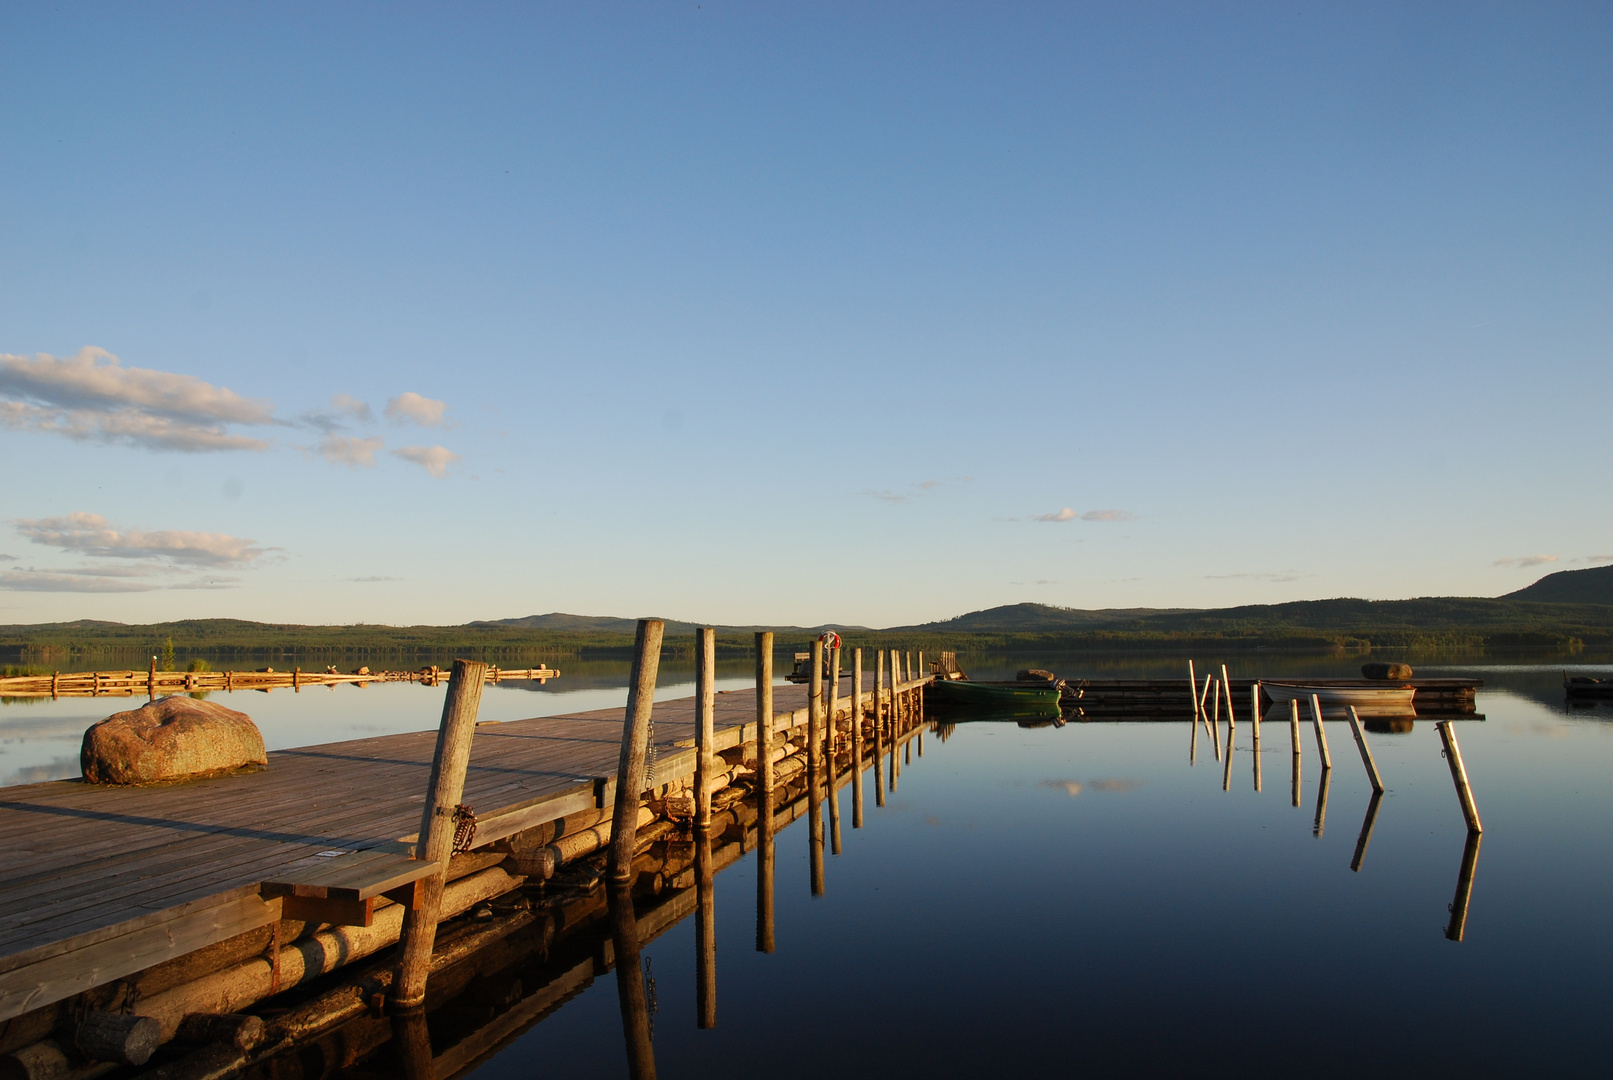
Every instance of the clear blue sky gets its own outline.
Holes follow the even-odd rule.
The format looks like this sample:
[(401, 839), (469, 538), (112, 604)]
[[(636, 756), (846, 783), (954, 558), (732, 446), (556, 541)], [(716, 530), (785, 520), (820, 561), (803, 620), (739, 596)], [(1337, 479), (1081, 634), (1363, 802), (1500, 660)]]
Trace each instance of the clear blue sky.
[(734, 4), (10, 4), (0, 14), (0, 505), (0, 622), (224, 616), (316, 622), (453, 622), (558, 611), (730, 622), (902, 624), (1025, 599), (1071, 606), (1204, 606), (1333, 596), (1498, 595), (1552, 571), (1613, 560), (1607, 404), (1613, 393), (1613, 8), (1606, 4)]

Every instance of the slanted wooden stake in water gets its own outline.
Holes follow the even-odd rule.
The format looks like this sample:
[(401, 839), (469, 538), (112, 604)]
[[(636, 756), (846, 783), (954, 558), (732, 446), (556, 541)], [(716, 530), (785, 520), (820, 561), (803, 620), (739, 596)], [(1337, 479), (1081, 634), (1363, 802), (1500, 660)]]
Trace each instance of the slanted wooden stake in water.
[(1311, 694), (1311, 709), (1322, 768), (1326, 770), (1331, 768), (1330, 756), (1324, 730), (1322, 712), (1317, 694)]
[(1190, 701), (1194, 710), (1194, 720), (1196, 725), (1202, 713), (1194, 664), (1191, 659), (1187, 662), (1189, 667)]
[(1380, 793), (1386, 790), (1371, 753), (1358, 715), (1354, 706), (1348, 706), (1348, 713), (1355, 740), (1357, 744), (1371, 785), (1374, 791)]
[(395, 1006), (406, 1010), (422, 1006), (440, 911), (447, 865), (451, 856), (456, 825), (455, 811), (461, 800), (483, 684), (486, 664), (456, 659), (453, 679), (446, 695), (414, 857), (440, 865), (438, 870), (424, 880), (419, 907), (405, 910), (401, 936), (401, 953), (391, 995)]
[(1226, 666), (1224, 663), (1221, 667), (1222, 677), (1222, 688), (1226, 701), (1228, 722), (1229, 726), (1235, 724), (1235, 715), (1230, 680)]
[(1482, 832), (1482, 826), (1451, 721), (1443, 721), (1435, 724), (1444, 745), (1444, 751), (1457, 791), (1463, 814), (1470, 832)]

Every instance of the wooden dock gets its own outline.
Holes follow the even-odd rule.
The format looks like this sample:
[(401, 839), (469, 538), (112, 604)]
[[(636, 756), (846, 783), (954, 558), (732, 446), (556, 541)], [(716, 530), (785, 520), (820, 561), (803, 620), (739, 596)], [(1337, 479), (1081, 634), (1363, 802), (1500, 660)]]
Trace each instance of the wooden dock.
[[(370, 672), (366, 667), (350, 674), (333, 670), (303, 672), (300, 667), (281, 672), (271, 668), (243, 671), (158, 671), (154, 665), (146, 670), (123, 670), (40, 674), (0, 678), (0, 697), (85, 697), (145, 695), (152, 698), (167, 694), (288, 688), (298, 691), (303, 687), (380, 682), (416, 682), (430, 686), (448, 683), (451, 673), (435, 666), (418, 670)], [(504, 669), (489, 667), (485, 680), (491, 682), (527, 680), (542, 683), (560, 676), (560, 671), (548, 668)]]
[[(167, 786), (119, 789), (63, 780), (0, 790), (0, 1031), (0, 1055), (50, 1033), (71, 1001), (156, 1019), (168, 1038), (186, 1012), (228, 1013), (392, 943), (417, 880), (442, 866), (411, 859), (437, 733), (425, 731), (271, 753), (266, 771)], [(623, 730), (623, 710), (608, 710), (477, 726), (462, 804), (474, 810), (474, 830), (449, 867), (443, 912), (462, 911), (553, 867), (553, 850), (594, 851), (612, 802)], [(686, 790), (695, 766), (693, 701), (656, 702), (648, 814), (652, 820)], [(725, 784), (754, 768), (756, 695), (745, 689), (716, 695), (716, 751)], [(808, 726), (807, 688), (777, 687), (772, 738), (776, 758), (798, 752)], [(887, 689), (882, 701), (900, 700), (911, 724), (926, 676)], [(848, 731), (850, 687), (842, 684), (836, 717)], [(865, 677), (861, 700), (873, 698)]]
[[(1094, 718), (1125, 717), (1191, 718), (1195, 711), (1185, 674), (1181, 679), (1113, 680), (1069, 679), (1064, 692), (1064, 705), (1077, 708), (1081, 715)], [(1414, 678), (1393, 683), (1415, 687), (1414, 706), (1419, 716), (1459, 716), (1475, 713), (1476, 693), (1483, 681), (1471, 678)], [(1230, 680), (1231, 695), (1241, 713), (1250, 700), (1251, 689), (1263, 681), (1255, 678), (1234, 678)], [(1373, 687), (1391, 684), (1357, 679), (1302, 679), (1282, 678), (1282, 683), (1302, 681), (1312, 685)], [(1270, 696), (1262, 696), (1262, 708), (1271, 706)]]

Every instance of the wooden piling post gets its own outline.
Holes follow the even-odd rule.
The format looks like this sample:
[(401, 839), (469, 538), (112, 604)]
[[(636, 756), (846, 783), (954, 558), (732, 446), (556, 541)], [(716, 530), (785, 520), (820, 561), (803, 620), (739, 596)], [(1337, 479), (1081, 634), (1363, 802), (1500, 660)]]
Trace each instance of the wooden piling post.
[(1207, 704), (1213, 681), (1213, 676), (1207, 672), (1203, 685), (1202, 691), (1198, 694), (1197, 701), (1197, 707), (1198, 715), (1203, 716), (1207, 716)]
[(823, 642), (815, 639), (811, 647), (811, 661), (808, 703), (808, 733), (807, 744), (809, 773), (816, 777), (821, 770), (823, 721), (822, 712), (824, 687), (823, 676), (824, 653)]
[(1257, 754), (1259, 749), (1261, 714), (1260, 706), (1261, 686), (1258, 680), (1251, 686), (1251, 719), (1253, 736), (1253, 746)]
[(150, 665), (148, 675), (148, 700), (154, 700), (156, 687), (156, 675), (157, 657), (153, 655), (150, 661)]
[(1196, 726), (1201, 714), (1199, 702), (1198, 687), (1193, 659), (1189, 659), (1188, 664), (1189, 668), (1190, 702), (1194, 712), (1194, 721)]
[(852, 689), (850, 706), (852, 721), (851, 729), (853, 788), (853, 829), (859, 829), (863, 826), (864, 806), (863, 779), (863, 745), (862, 736), (863, 712), (861, 687), (862, 675), (862, 648), (855, 648), (852, 653)]
[(414, 857), (437, 864), (439, 869), (424, 880), (420, 905), (405, 912), (401, 933), (400, 961), (393, 981), (392, 1002), (399, 1009), (417, 1008), (423, 1003), (447, 868), (456, 830), (456, 810), (461, 800), (482, 689), (483, 663), (456, 659), (454, 666), (455, 677), (446, 694)]
[[(638, 622), (618, 768), (608, 872), (612, 881), (623, 884), (630, 882), (635, 851), (638, 813), (647, 782), (646, 769), (652, 722), (653, 700), (664, 629), (662, 620), (642, 619)], [(479, 672), (475, 682), (481, 683)], [(458, 678), (457, 664), (454, 681)]]
[(1463, 814), (1470, 832), (1482, 832), (1482, 826), (1451, 721), (1442, 721), (1435, 724), (1443, 743), (1444, 751), (1457, 791)]
[(1355, 740), (1357, 744), (1373, 790), (1380, 793), (1386, 791), (1368, 745), (1362, 725), (1354, 706), (1348, 706), (1348, 713)]
[[(827, 747), (829, 757), (832, 763), (839, 741), (837, 715), (839, 695), (839, 676), (841, 647), (837, 645), (829, 653), (830, 666), (828, 684), (827, 707), (825, 711)], [(835, 771), (831, 763), (830, 770), (831, 774)]]
[(1450, 907), (1451, 917), (1446, 932), (1447, 939), (1458, 942), (1463, 941), (1477, 859), (1482, 837), (1481, 831), (1471, 829), (1467, 835), (1455, 896)]
[(1219, 732), (1220, 706), (1221, 696), (1218, 683), (1212, 691), (1212, 712), (1210, 725), (1216, 759), (1219, 763), (1222, 759), (1220, 736)]
[(1298, 706), (1297, 700), (1290, 698), (1290, 726), (1292, 753), (1292, 764), (1293, 784), (1292, 805), (1297, 808), (1301, 805), (1301, 790), (1302, 752)]
[(1331, 769), (1331, 761), (1323, 723), (1323, 718), (1318, 695), (1311, 694), (1311, 708), (1315, 733), (1317, 740), (1321, 766), (1324, 771)]
[(1301, 794), (1302, 772), (1302, 755), (1295, 753), (1292, 757), (1292, 806), (1298, 809), (1302, 804)]
[(757, 894), (756, 950), (768, 954), (774, 952), (774, 881), (775, 855), (773, 835), (773, 803), (774, 771), (770, 762), (773, 720), (772, 665), (774, 643), (772, 632), (758, 632), (755, 636), (756, 658), (755, 673), (756, 695), (758, 803)]
[(1235, 714), (1229, 676), (1226, 664), (1221, 664), (1222, 678), (1222, 688), (1225, 695), (1229, 725), (1235, 724)]
[(1363, 863), (1383, 795), (1375, 791), (1372, 795), (1364, 818), (1350, 866), (1352, 872), (1359, 872)]
[(715, 694), (715, 628), (704, 628), (696, 630), (696, 693), (695, 697), (696, 713), (695, 735), (696, 745), (695, 780), (695, 828), (709, 830), (711, 822), (711, 780), (713, 769), (714, 716)]
[(1321, 775), (1318, 786), (1316, 813), (1313, 823), (1313, 836), (1320, 839), (1323, 835), (1328, 793), (1331, 779), (1329, 770), (1324, 770)]

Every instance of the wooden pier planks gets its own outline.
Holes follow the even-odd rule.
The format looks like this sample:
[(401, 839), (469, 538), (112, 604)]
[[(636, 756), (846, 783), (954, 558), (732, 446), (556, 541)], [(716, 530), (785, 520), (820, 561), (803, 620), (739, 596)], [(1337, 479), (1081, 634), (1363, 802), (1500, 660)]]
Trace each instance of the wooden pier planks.
[[(273, 752), (267, 771), (169, 786), (110, 789), (67, 780), (0, 789), (0, 1020), (278, 919), (278, 901), (259, 897), (261, 884), (294, 874), (330, 851), (408, 851), (415, 834), (435, 740), (434, 730)], [(607, 803), (612, 794), (623, 712), (616, 709), (483, 725), (476, 732), (463, 800), (478, 811), (477, 847), (576, 810)], [(693, 772), (694, 702), (685, 699), (655, 703), (656, 785)], [(716, 751), (755, 738), (754, 693), (744, 690), (715, 695)], [(775, 731), (804, 724), (806, 689), (776, 686)]]

